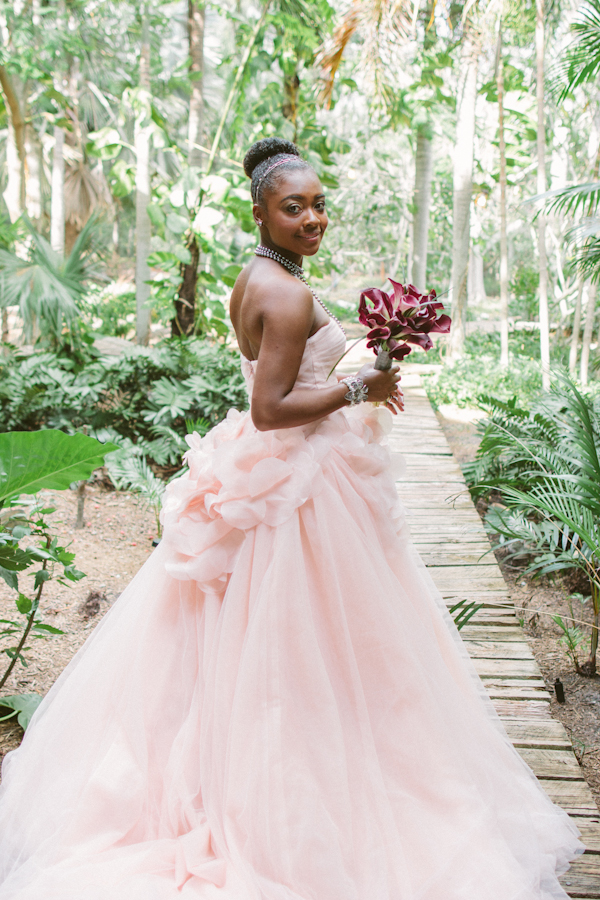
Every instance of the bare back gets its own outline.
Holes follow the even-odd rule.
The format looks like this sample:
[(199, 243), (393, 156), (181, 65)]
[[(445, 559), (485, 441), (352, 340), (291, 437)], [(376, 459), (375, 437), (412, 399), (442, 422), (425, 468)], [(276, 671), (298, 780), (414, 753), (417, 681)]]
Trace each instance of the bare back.
[[(330, 321), (324, 310), (314, 302), (311, 293), (307, 287), (278, 263), (267, 259), (254, 259), (244, 268), (236, 281), (230, 300), (229, 312), (241, 353), (248, 359), (254, 360), (258, 359), (262, 342), (265, 319), (277, 318), (283, 324), (287, 316), (292, 315), (298, 306), (304, 307), (304, 318), (308, 328), (304, 337), (304, 341)], [(300, 350), (300, 358), (304, 348), (303, 344)]]

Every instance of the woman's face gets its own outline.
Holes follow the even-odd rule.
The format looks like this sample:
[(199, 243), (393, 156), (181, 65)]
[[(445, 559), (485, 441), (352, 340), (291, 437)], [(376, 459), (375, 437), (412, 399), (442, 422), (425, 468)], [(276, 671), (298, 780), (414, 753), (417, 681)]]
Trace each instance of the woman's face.
[(306, 168), (281, 172), (274, 188), (265, 192), (262, 206), (254, 205), (254, 216), (261, 230), (261, 243), (279, 252), (284, 250), (299, 257), (314, 255), (318, 251), (323, 235), (328, 224), (323, 188), (315, 172), (311, 169)]

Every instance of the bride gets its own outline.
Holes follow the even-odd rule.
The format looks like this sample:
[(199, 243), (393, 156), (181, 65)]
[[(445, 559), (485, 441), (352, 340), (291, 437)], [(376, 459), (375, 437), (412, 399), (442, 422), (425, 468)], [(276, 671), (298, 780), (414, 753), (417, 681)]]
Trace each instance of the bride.
[(510, 744), (440, 598), (409, 542), (384, 440), (390, 413), (402, 407), (397, 369), (381, 373), (368, 366), (348, 379), (328, 375), (346, 346), (341, 328), (303, 280), (302, 257), (317, 252), (327, 224), (324, 193), (316, 175), (291, 143), (272, 138), (254, 144), (245, 158), (261, 240), (256, 259), (240, 273), (230, 308), (251, 401), (250, 413), (234, 411), (204, 438), (188, 437), (187, 473), (169, 487), (163, 511), (164, 539), (41, 704), (20, 749), (6, 758), (0, 800), (0, 900), (552, 900), (567, 897), (556, 878), (582, 848), (568, 815), (552, 804)]

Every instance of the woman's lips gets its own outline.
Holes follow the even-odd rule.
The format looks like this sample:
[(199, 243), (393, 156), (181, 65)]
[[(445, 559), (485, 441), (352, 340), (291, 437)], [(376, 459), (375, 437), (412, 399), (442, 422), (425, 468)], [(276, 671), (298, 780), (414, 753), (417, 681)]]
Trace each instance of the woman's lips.
[(321, 231), (309, 234), (301, 235), (301, 239), (308, 241), (312, 243), (316, 242), (321, 237), (322, 233)]

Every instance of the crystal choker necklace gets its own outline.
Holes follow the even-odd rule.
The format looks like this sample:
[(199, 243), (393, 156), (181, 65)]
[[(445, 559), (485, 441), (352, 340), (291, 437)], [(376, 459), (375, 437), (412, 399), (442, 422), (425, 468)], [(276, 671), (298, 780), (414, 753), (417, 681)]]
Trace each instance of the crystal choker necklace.
[(309, 284), (305, 276), (303, 268), (292, 262), (286, 258), (269, 248), (260, 245), (255, 248), (255, 255), (269, 258), (279, 263), (283, 266), (293, 275), (303, 282), (310, 290), (314, 298), (324, 310), (331, 319), (336, 322), (343, 333), (347, 334), (340, 321), (328, 308)]

